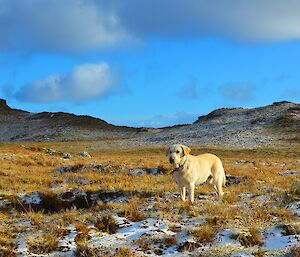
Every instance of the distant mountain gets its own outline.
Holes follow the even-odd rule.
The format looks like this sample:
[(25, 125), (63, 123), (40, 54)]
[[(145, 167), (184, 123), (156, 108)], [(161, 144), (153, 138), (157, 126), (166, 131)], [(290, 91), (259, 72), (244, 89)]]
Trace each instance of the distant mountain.
[(199, 117), (193, 124), (156, 129), (152, 128), (134, 128), (122, 126), (117, 126), (107, 123), (106, 121), (88, 116), (78, 115), (60, 112), (54, 113), (50, 112), (32, 113), (20, 110), (13, 109), (7, 105), (6, 101), (2, 99), (0, 102), (0, 141), (62, 141), (85, 140), (96, 140), (106, 145), (117, 145), (125, 147), (129, 146), (150, 145), (167, 145), (173, 143), (184, 143), (188, 145), (215, 145), (245, 147), (254, 147), (281, 144), (289, 144), (300, 143), (300, 104), (285, 101), (283, 102), (276, 102), (271, 105), (255, 108), (226, 108), (218, 109), (206, 115)]
[(108, 137), (117, 138), (127, 136), (126, 134), (136, 133), (139, 129), (122, 126), (117, 126), (110, 124), (103, 120), (89, 116), (83, 115), (76, 115), (68, 113), (58, 112), (50, 112), (32, 113), (25, 111), (14, 109), (8, 106), (5, 100), (0, 99), (0, 141), (24, 141), (57, 140), (63, 141), (70, 140), (96, 140), (100, 138), (106, 137), (106, 132), (110, 132)]

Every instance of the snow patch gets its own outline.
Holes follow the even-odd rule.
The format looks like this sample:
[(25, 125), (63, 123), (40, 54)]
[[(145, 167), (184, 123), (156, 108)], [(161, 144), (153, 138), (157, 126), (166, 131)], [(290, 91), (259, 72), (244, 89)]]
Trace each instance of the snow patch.
[(300, 171), (298, 170), (292, 170), (288, 169), (282, 172), (277, 173), (282, 176), (291, 175), (295, 175), (300, 174)]
[(264, 243), (264, 248), (267, 250), (282, 250), (287, 248), (291, 246), (297, 242), (297, 238), (298, 240), (300, 239), (300, 235), (283, 235), (284, 231), (282, 228), (278, 227), (272, 227), (263, 233), (265, 238)]
[(40, 192), (31, 192), (33, 193), (25, 194), (20, 195), (20, 199), (21, 201), (26, 203), (29, 204), (40, 204), (42, 201), (42, 197)]

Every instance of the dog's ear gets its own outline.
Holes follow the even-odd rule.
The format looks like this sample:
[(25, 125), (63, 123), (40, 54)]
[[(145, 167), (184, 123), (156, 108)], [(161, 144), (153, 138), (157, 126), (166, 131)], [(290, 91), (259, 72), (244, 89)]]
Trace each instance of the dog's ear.
[(166, 150), (166, 155), (167, 157), (170, 150), (170, 148), (169, 146)]
[(181, 145), (183, 153), (184, 156), (189, 154), (191, 151), (192, 150), (188, 147), (184, 145)]

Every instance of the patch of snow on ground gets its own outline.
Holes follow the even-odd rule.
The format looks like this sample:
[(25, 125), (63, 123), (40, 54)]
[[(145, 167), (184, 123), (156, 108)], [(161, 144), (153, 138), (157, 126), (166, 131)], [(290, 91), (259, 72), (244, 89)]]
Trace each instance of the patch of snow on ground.
[(236, 240), (231, 238), (232, 235), (239, 233), (239, 230), (235, 229), (228, 229), (220, 231), (214, 239), (214, 242), (218, 245), (228, 245), (237, 246), (241, 246), (240, 242)]
[[(184, 229), (176, 234), (176, 233), (170, 230), (169, 225), (172, 224), (168, 221), (161, 219), (153, 218), (149, 218), (145, 220), (136, 222), (132, 222), (124, 218), (115, 215), (113, 216), (120, 228), (115, 234), (100, 233), (92, 227), (90, 234), (92, 238), (89, 242), (90, 247), (97, 247), (101, 246), (106, 248), (115, 248), (122, 245), (125, 245), (133, 247), (137, 247), (134, 242), (135, 240), (140, 238), (146, 236), (157, 238), (163, 238), (166, 236), (171, 236), (176, 235), (176, 244), (169, 247), (163, 249), (162, 256), (186, 256), (185, 254), (177, 252), (178, 245), (183, 242), (188, 241), (194, 241), (191, 235), (188, 233), (187, 228), (195, 228), (195, 226), (202, 223), (198, 219), (193, 219), (183, 224), (178, 223), (177, 225), (182, 227)], [(147, 256), (157, 256), (151, 253), (147, 253)]]
[(289, 209), (293, 212), (294, 212), (296, 216), (300, 217), (300, 201), (296, 201), (296, 202), (291, 203), (286, 207)]
[(240, 252), (235, 254), (234, 253), (233, 257), (252, 257), (253, 255), (249, 253), (244, 252)]
[(300, 174), (300, 171), (298, 170), (291, 170), (289, 169), (282, 172), (277, 173), (282, 176), (291, 175), (295, 175)]
[[(74, 253), (77, 247), (75, 240), (77, 233), (74, 225), (70, 225), (68, 228), (69, 233), (62, 239), (59, 242), (60, 249), (62, 249), (63, 250), (58, 253), (53, 253), (53, 256), (69, 257), (73, 257), (74, 255)], [(59, 255), (54, 255), (57, 254)]]
[(98, 245), (109, 247), (114, 247), (124, 243), (124, 241), (130, 242), (139, 238), (144, 234), (159, 235), (174, 235), (175, 233), (170, 231), (166, 223), (162, 220), (150, 218), (149, 219), (137, 222), (131, 222), (127, 220), (122, 218), (118, 218), (117, 223), (121, 228), (114, 234), (108, 234), (104, 233), (101, 237), (91, 236), (94, 238), (90, 240), (91, 245), (96, 246), (100, 246)]
[(40, 204), (42, 202), (42, 198), (40, 193), (38, 192), (33, 192), (29, 194), (26, 194), (20, 195), (20, 199), (22, 202), (26, 202), (28, 204)]
[(297, 242), (297, 238), (300, 239), (300, 235), (283, 235), (284, 230), (282, 228), (278, 227), (272, 227), (263, 233), (265, 238), (264, 243), (264, 248), (269, 251), (276, 250), (281, 250), (285, 249), (294, 244)]
[(28, 256), (28, 247), (23, 234), (19, 234), (16, 239), (18, 246), (17, 250), (16, 251), (18, 257), (23, 257)]

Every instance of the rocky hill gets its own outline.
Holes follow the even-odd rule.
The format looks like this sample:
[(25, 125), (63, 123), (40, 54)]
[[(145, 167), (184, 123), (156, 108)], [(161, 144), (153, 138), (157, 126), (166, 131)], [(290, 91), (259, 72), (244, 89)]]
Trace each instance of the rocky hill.
[(54, 113), (50, 112), (32, 113), (20, 110), (13, 109), (7, 105), (6, 100), (0, 99), (0, 141), (57, 141), (90, 140), (94, 140), (106, 138), (125, 138), (135, 133), (138, 129), (122, 126), (115, 126), (106, 122), (106, 121), (96, 118), (88, 116), (71, 114), (60, 112)]
[(102, 120), (88, 116), (78, 116), (73, 114), (58, 112), (60, 113), (41, 112), (43, 113), (30, 113), (25, 111), (13, 109), (7, 105), (5, 100), (0, 100), (0, 141), (51, 141), (96, 140), (105, 146), (109, 140), (109, 145), (127, 146), (144, 145), (166, 145), (179, 142), (191, 145), (216, 145), (244, 147), (255, 147), (278, 144), (291, 144), (300, 142), (300, 104), (289, 102), (277, 102), (267, 106), (249, 109), (243, 108), (226, 108), (218, 109), (204, 116), (199, 117), (193, 124), (158, 129), (132, 128), (112, 125)]

